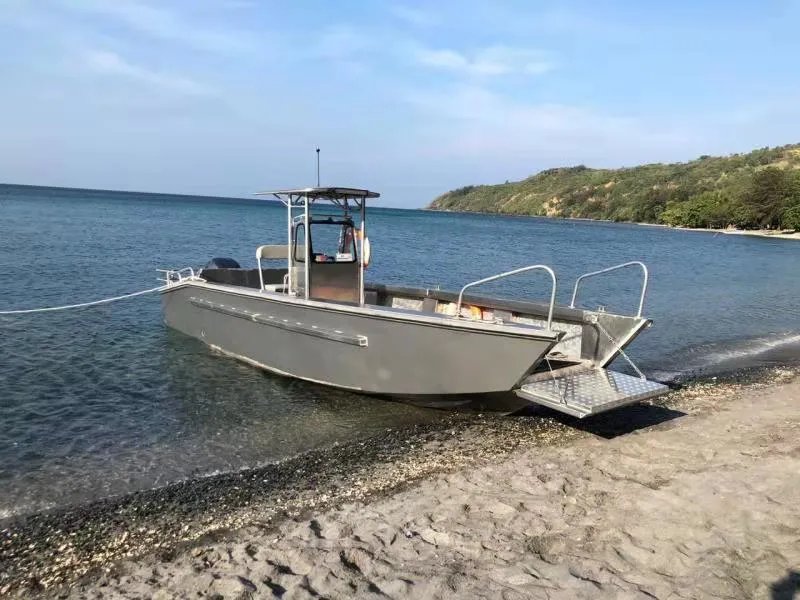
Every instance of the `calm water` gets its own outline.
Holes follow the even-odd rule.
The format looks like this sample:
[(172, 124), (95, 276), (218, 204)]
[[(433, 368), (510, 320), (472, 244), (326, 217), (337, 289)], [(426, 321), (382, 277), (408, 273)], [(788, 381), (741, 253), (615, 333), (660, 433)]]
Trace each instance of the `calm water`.
[[(271, 376), (211, 353), (204, 345), (164, 328), (156, 295), (86, 310), (21, 317), (0, 317), (0, 516), (159, 485), (183, 478), (258, 465), (314, 447), (350, 439), (391, 426), (438, 419), (442, 413), (357, 396)], [(639, 258), (650, 266), (652, 279), (646, 312), (656, 323), (635, 342), (630, 353), (647, 373), (662, 380), (744, 366), (800, 362), (800, 243), (612, 224), (374, 209), (369, 224), (373, 249), (372, 280), (453, 288), (496, 272), (533, 263), (552, 264), (560, 278), (559, 300), (568, 301), (573, 280), (581, 272)], [(251, 265), (257, 244), (284, 242), (284, 212), (281, 206), (263, 203), (127, 194), (50, 191), (0, 187), (0, 310), (79, 302), (154, 287), (156, 267), (202, 266), (211, 256), (230, 256)], [(584, 305), (631, 311), (636, 306), (638, 281), (633, 271), (586, 284)], [(544, 277), (531, 275), (486, 287), (488, 291), (541, 300), (548, 293)]]

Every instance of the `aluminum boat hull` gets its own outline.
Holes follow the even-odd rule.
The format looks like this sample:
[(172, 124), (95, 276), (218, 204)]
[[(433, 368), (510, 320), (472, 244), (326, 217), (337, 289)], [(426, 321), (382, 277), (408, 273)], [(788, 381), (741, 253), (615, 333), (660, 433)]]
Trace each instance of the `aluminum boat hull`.
[(161, 292), (166, 324), (226, 354), (277, 374), (364, 393), (397, 397), (432, 397), (486, 394), (513, 390), (555, 345), (563, 334), (529, 326), (480, 323), (438, 315), (422, 315), (399, 309), (366, 306), (362, 307), (307, 300), (197, 281), (186, 281)]

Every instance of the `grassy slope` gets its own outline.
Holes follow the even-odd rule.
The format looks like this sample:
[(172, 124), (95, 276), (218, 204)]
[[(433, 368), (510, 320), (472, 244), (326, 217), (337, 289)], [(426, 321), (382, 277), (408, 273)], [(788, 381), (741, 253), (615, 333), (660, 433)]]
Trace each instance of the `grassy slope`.
[(749, 153), (720, 157), (704, 156), (686, 163), (652, 164), (620, 169), (592, 169), (582, 166), (546, 170), (522, 181), (504, 184), (471, 186), (448, 192), (435, 199), (428, 208), (435, 210), (467, 211), (577, 218), (607, 219), (620, 221), (659, 222), (667, 206), (691, 200), (704, 192), (715, 192), (730, 202), (738, 202), (752, 185), (754, 174), (770, 166), (786, 171), (795, 170), (800, 175), (800, 143), (776, 148), (755, 150)]

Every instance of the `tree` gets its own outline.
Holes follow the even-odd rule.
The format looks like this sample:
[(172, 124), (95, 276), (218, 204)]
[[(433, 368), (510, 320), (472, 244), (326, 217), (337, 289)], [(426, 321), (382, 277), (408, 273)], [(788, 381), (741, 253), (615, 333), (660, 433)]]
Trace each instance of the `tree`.
[(663, 188), (654, 189), (650, 188), (645, 194), (643, 199), (633, 209), (631, 219), (632, 221), (642, 223), (651, 222), (658, 222), (661, 215), (665, 210), (670, 197), (669, 191)]
[(759, 227), (758, 216), (755, 209), (752, 205), (748, 204), (740, 199), (732, 204), (730, 212), (730, 223), (740, 229), (752, 229)]
[(720, 193), (707, 191), (700, 194), (686, 201), (669, 203), (666, 210), (661, 215), (662, 221), (670, 225), (690, 227), (694, 228), (703, 227), (715, 228), (723, 227), (731, 220), (724, 199)]
[(755, 216), (755, 220), (758, 226), (768, 228), (774, 228), (779, 226), (784, 208), (788, 190), (788, 178), (783, 170), (773, 167), (768, 167), (754, 173), (750, 186), (743, 197), (744, 203), (751, 206)]
[(790, 229), (797, 231), (800, 231), (800, 202), (785, 209), (782, 216), (781, 224), (783, 228)]

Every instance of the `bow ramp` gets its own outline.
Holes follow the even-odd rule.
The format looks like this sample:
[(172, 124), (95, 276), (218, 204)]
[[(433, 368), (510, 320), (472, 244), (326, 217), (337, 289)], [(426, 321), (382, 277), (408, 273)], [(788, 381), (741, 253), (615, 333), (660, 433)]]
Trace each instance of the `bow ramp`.
[(665, 394), (670, 391), (667, 386), (641, 377), (633, 376), (599, 367), (594, 367), (582, 371), (564, 374), (542, 373), (538, 379), (530, 380), (515, 391), (518, 396), (532, 403), (538, 404), (580, 418), (586, 417)]

